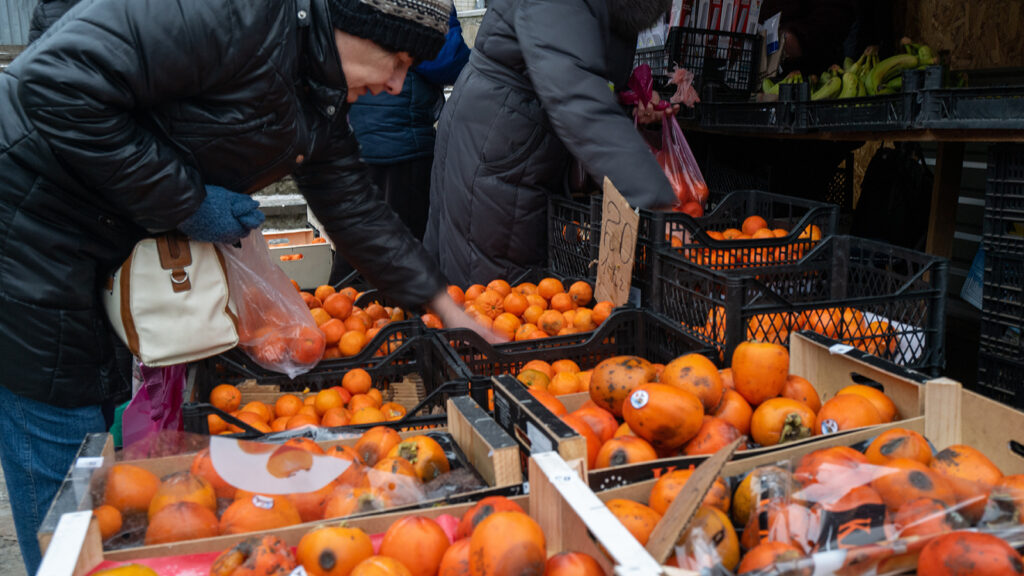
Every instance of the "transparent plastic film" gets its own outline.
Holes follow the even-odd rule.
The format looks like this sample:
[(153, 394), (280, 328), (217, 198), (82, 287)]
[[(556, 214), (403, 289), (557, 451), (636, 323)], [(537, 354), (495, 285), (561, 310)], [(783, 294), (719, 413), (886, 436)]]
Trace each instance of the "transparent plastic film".
[(238, 319), (239, 346), (254, 362), (267, 369), (286, 374), (292, 378), (308, 371), (319, 362), (326, 344), (325, 336), (309, 313), (309, 309), (286, 275), (272, 259), (267, 246), (261, 235), (251, 233), (237, 245), (219, 245), (218, 249), (226, 264), (231, 301)]

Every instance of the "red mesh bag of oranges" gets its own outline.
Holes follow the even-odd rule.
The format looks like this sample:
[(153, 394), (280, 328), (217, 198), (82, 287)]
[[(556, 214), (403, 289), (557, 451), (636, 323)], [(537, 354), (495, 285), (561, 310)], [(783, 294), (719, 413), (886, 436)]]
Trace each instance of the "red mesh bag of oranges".
[(325, 337), (310, 314), (307, 306), (286, 275), (271, 258), (263, 235), (251, 234), (240, 241), (240, 246), (223, 245), (220, 249), (226, 264), (230, 297), (236, 312), (240, 348), (257, 364), (269, 370), (286, 374), (293, 378), (312, 369), (319, 362), (325, 347)]

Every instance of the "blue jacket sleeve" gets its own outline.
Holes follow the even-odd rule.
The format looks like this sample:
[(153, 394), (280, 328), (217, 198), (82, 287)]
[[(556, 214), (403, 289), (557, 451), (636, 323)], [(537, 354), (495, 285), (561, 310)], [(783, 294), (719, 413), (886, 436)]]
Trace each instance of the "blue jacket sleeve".
[(454, 84), (464, 66), (468, 62), (470, 51), (463, 38), (461, 27), (456, 11), (453, 5), (449, 21), (449, 30), (446, 36), (446, 41), (438, 55), (434, 60), (423, 62), (413, 69), (430, 83), (441, 86)]

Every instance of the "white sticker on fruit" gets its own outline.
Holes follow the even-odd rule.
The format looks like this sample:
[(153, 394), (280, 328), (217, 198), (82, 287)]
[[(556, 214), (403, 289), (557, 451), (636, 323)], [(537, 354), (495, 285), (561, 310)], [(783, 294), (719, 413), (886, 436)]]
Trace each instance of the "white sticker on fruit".
[(289, 575), (290, 576), (307, 576), (307, 572), (305, 571), (304, 567), (300, 565), (292, 571)]
[(75, 466), (76, 468), (97, 469), (103, 467), (104, 457), (81, 457), (76, 460)]
[(821, 427), (821, 431), (822, 435), (835, 433), (839, 431), (839, 427), (837, 423), (834, 419), (827, 419), (822, 422)]
[(643, 390), (638, 390), (633, 393), (630, 397), (630, 402), (634, 409), (640, 409), (644, 407), (648, 402), (649, 396), (647, 392)]
[(266, 510), (271, 510), (274, 506), (274, 500), (270, 498), (260, 495), (254, 495), (252, 499), (253, 505), (257, 507)]
[(846, 354), (852, 350), (854, 350), (854, 347), (846, 344), (835, 344), (829, 348), (829, 352), (834, 355), (839, 354)]

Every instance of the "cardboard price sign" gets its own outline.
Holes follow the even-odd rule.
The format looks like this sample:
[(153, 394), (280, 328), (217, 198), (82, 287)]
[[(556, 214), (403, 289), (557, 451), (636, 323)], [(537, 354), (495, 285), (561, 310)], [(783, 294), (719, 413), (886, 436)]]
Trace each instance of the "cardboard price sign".
[(639, 220), (639, 216), (606, 176), (604, 183), (603, 206), (596, 287), (595, 292), (597, 301), (610, 301), (616, 306), (622, 306), (627, 302), (631, 285)]

